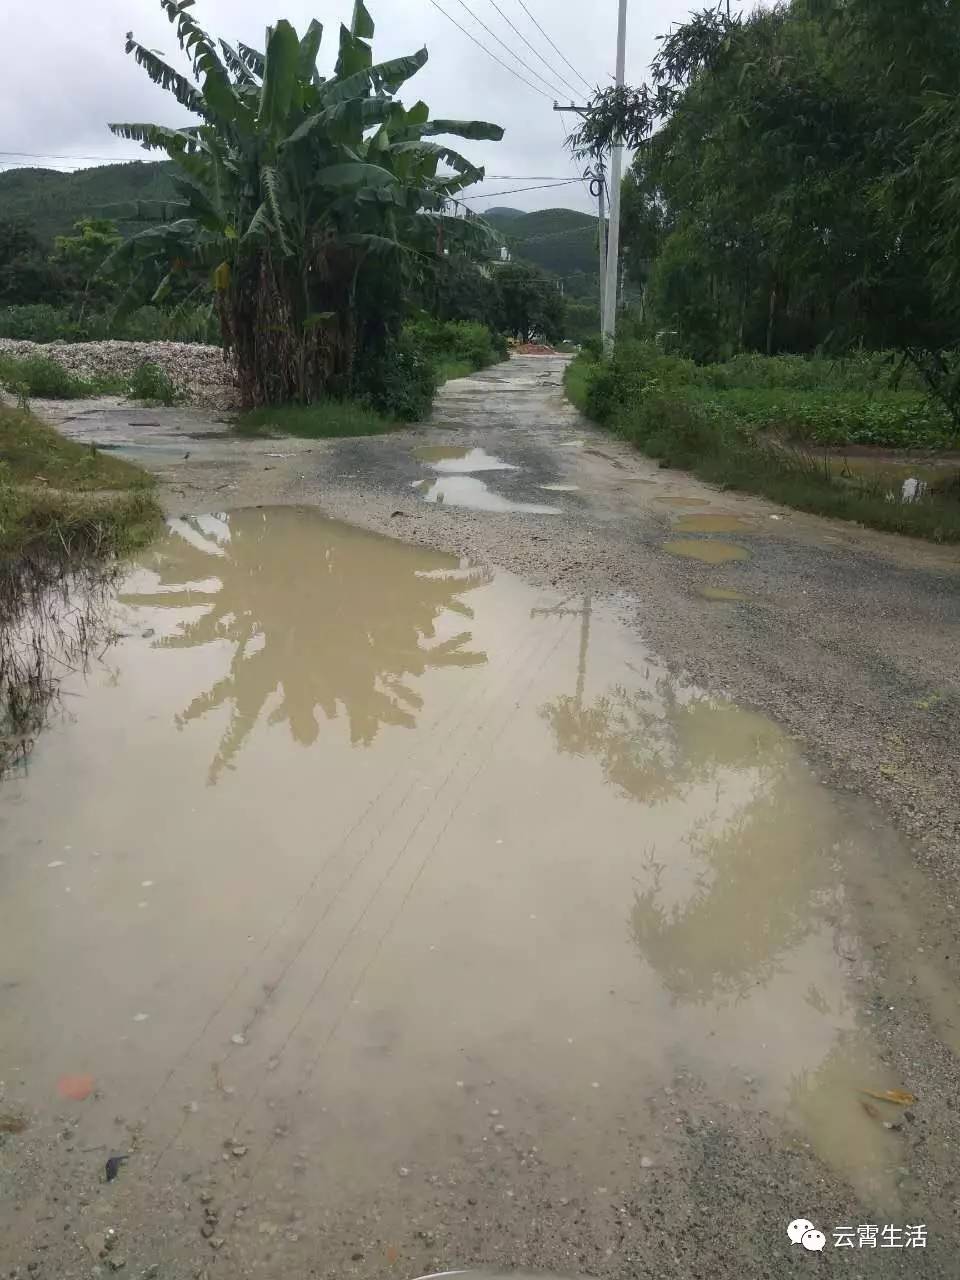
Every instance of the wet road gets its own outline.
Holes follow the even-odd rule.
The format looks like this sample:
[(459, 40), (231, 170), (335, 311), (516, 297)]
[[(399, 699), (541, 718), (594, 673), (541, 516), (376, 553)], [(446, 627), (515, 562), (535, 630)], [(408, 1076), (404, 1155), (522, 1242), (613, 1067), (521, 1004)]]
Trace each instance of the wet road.
[[(516, 364), (447, 387), (431, 431), (320, 447), (285, 442), (179, 465), (167, 479), (185, 491), (168, 533), (132, 570), (109, 614), (120, 641), (63, 691), (70, 714), (42, 736), (26, 771), (0, 790), (0, 932), (3, 960), (0, 1112), (26, 1126), (0, 1138), (0, 1257), (29, 1274), (173, 1276), (410, 1275), (478, 1262), (618, 1276), (895, 1275), (953, 1276), (957, 1233), (957, 981), (951, 883), (936, 854), (866, 798), (827, 786), (769, 664), (761, 669), (779, 716), (730, 700), (745, 661), (778, 629), (778, 656), (798, 680), (831, 680), (824, 637), (845, 627), (839, 611), (791, 638), (777, 596), (874, 582), (873, 609), (925, 609), (933, 657), (956, 623), (949, 557), (909, 546), (886, 561), (878, 539), (712, 491), (651, 467), (588, 429), (557, 400), (558, 362)], [(850, 631), (836, 668), (873, 681), (888, 638)], [(933, 754), (953, 712), (949, 681), (938, 702), (913, 710)], [(686, 657), (705, 629), (725, 680), (693, 680)], [(301, 503), (320, 494), (328, 510), (404, 532), (410, 543), (327, 520)], [(785, 1231), (800, 1216), (823, 1228), (829, 1244), (816, 1262)], [(927, 1227), (924, 1250), (880, 1248), (879, 1228)], [(902, 652), (890, 696), (909, 702), (923, 663)], [(879, 1244), (836, 1249), (834, 1230), (875, 1225)], [(836, 702), (822, 749), (842, 751), (845, 707)], [(101, 1181), (110, 1154), (129, 1156), (111, 1182)], [(223, 484), (237, 510), (207, 504)], [(864, 731), (876, 709), (859, 699)]]

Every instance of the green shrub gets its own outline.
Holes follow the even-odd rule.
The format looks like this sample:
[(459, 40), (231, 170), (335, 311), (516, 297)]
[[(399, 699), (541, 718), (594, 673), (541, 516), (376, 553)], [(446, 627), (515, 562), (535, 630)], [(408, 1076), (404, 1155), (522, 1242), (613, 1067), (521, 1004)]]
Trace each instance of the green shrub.
[(0, 308), (0, 338), (43, 343), (59, 340), (74, 340), (69, 328), (68, 311), (46, 304), (34, 304)]
[(169, 406), (174, 404), (181, 398), (180, 394), (167, 373), (156, 364), (151, 362), (144, 362), (135, 370), (130, 382), (130, 395), (136, 399), (158, 403)]
[(0, 355), (0, 383), (23, 397), (58, 399), (74, 399), (94, 394), (97, 388), (93, 383), (75, 376), (51, 359), (41, 356), (32, 356), (21, 359)]
[(210, 307), (181, 308), (170, 313), (153, 306), (144, 306), (119, 318), (112, 313), (88, 312), (78, 319), (69, 309), (43, 304), (0, 307), (0, 337), (41, 343), (115, 340), (132, 341), (181, 341), (219, 345), (221, 340), (219, 324)]
[(715, 485), (753, 492), (800, 509), (940, 542), (960, 542), (960, 487), (941, 484), (919, 503), (889, 501), (887, 480), (837, 479), (811, 451), (785, 449), (762, 433), (765, 429), (813, 440), (817, 433), (882, 436), (881, 444), (903, 436), (911, 447), (924, 440), (924, 414), (930, 419), (927, 441), (943, 430), (948, 419), (916, 393), (738, 389), (712, 392), (700, 385), (670, 385), (678, 366), (652, 364), (648, 352), (631, 351), (626, 343), (613, 361), (595, 362), (580, 357), (566, 370), (565, 381), (570, 398), (581, 407), (600, 406), (606, 427), (665, 465), (687, 469)]
[(355, 380), (355, 394), (379, 413), (395, 420), (418, 421), (429, 415), (437, 385), (436, 364), (412, 339), (406, 331), (378, 355), (367, 360)]
[(948, 448), (958, 442), (948, 414), (926, 396), (912, 391), (876, 391), (872, 392), (818, 389), (806, 391), (732, 389), (715, 395), (700, 388), (687, 388), (680, 393), (703, 401), (722, 404), (725, 410), (756, 432), (771, 432), (789, 439), (827, 446), (864, 445), (891, 448)]
[(424, 318), (405, 325), (404, 334), (413, 344), (438, 365), (454, 363), (468, 365), (470, 370), (479, 370), (507, 357), (508, 349), (505, 336), (494, 332), (481, 323), (472, 321), (442, 322), (429, 318)]

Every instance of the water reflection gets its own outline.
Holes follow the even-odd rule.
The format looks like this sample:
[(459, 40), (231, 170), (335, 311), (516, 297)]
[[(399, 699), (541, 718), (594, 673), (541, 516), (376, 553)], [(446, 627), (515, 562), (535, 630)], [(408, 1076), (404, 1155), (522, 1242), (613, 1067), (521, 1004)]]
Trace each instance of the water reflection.
[(441, 638), (438, 633), (441, 614), (474, 615), (460, 596), (490, 579), (483, 570), (459, 570), (453, 558), (396, 542), (293, 509), (276, 508), (171, 521), (169, 534), (146, 565), (156, 576), (149, 588), (124, 594), (125, 603), (172, 609), (206, 607), (202, 617), (182, 622), (177, 632), (155, 642), (164, 649), (186, 649), (225, 641), (233, 648), (226, 673), (179, 714), (178, 724), (185, 725), (229, 704), (231, 717), (209, 771), (212, 783), (231, 765), (271, 701), (267, 724), (286, 723), (294, 740), (308, 747), (319, 735), (318, 711), (331, 721), (343, 710), (353, 746), (371, 744), (382, 725), (413, 728), (423, 700), (412, 682), (431, 669), (485, 664), (486, 654), (469, 649), (471, 634), (467, 628)]
[(69, 674), (87, 669), (91, 656), (102, 651), (111, 642), (110, 605), (119, 572), (114, 564), (95, 561), (78, 562), (75, 558), (36, 554), (0, 562), (0, 778), (25, 767), (37, 735), (59, 704), (60, 683)]

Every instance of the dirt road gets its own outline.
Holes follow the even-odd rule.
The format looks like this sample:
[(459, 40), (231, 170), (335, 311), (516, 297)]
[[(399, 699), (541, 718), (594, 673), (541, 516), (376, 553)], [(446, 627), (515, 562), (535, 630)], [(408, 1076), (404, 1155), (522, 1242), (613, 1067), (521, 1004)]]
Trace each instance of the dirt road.
[[(171, 531), (133, 570), (115, 607), (120, 640), (88, 678), (65, 685), (71, 716), (42, 736), (27, 773), (0, 790), (0, 932), (3, 955), (0, 1121), (23, 1131), (0, 1137), (2, 1261), (36, 1276), (408, 1276), (478, 1263), (622, 1277), (918, 1276), (953, 1277), (959, 1236), (958, 784), (960, 556), (717, 492), (648, 462), (588, 426), (562, 398), (562, 359), (528, 357), (445, 386), (430, 426), (381, 438), (336, 442), (236, 441), (225, 424), (186, 412), (89, 405), (62, 428), (81, 439), (128, 444), (161, 475)], [(827, 1236), (819, 1257), (787, 1239), (788, 1222), (808, 1218)], [(127, 1156), (108, 1182), (105, 1161)]]

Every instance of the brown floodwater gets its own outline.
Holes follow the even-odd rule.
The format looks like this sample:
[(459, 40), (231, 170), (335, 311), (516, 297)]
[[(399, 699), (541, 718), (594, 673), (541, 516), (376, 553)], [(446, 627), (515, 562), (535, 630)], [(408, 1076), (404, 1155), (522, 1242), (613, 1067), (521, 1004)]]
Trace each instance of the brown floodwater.
[(749, 551), (734, 544), (716, 540), (679, 539), (665, 542), (662, 549), (675, 556), (693, 559), (713, 565), (749, 559)]
[[(126, 1132), (137, 1135), (123, 1178), (167, 1183), (237, 1165), (242, 1202), (266, 1198), (308, 1215), (390, 1202), (409, 1168), (408, 1204), (433, 1204), (431, 1180), (501, 1123), (558, 1166), (607, 1183), (623, 1125), (641, 1125), (649, 1156), (669, 1170), (687, 1141), (664, 1099), (678, 1072), (699, 1081), (705, 1118), (714, 1099), (807, 1145), (876, 1207), (898, 1208), (907, 1135), (884, 1128), (888, 1104), (865, 1109), (861, 1091), (911, 1087), (887, 1067), (864, 997), (882, 942), (887, 1000), (910, 989), (947, 1025), (960, 994), (916, 943), (932, 896), (908, 856), (876, 814), (823, 788), (776, 725), (679, 679), (591, 597), (563, 598), (459, 560), (323, 519), (316, 512), (282, 507), (177, 520), (131, 571), (114, 605), (119, 640), (90, 675), (65, 681), (71, 712), (40, 736), (28, 772), (0, 789), (0, 919), (5, 1105), (56, 1127), (63, 1077), (93, 1077), (97, 1090), (83, 1102), (83, 1148), (113, 1150)], [(310, 1243), (293, 1236), (286, 1274), (306, 1274)], [(234, 1238), (257, 1249), (257, 1219), (237, 1216)]]
[(681, 533), (750, 533), (754, 527), (747, 521), (737, 516), (720, 513), (714, 514), (684, 517), (676, 521), (674, 528)]

